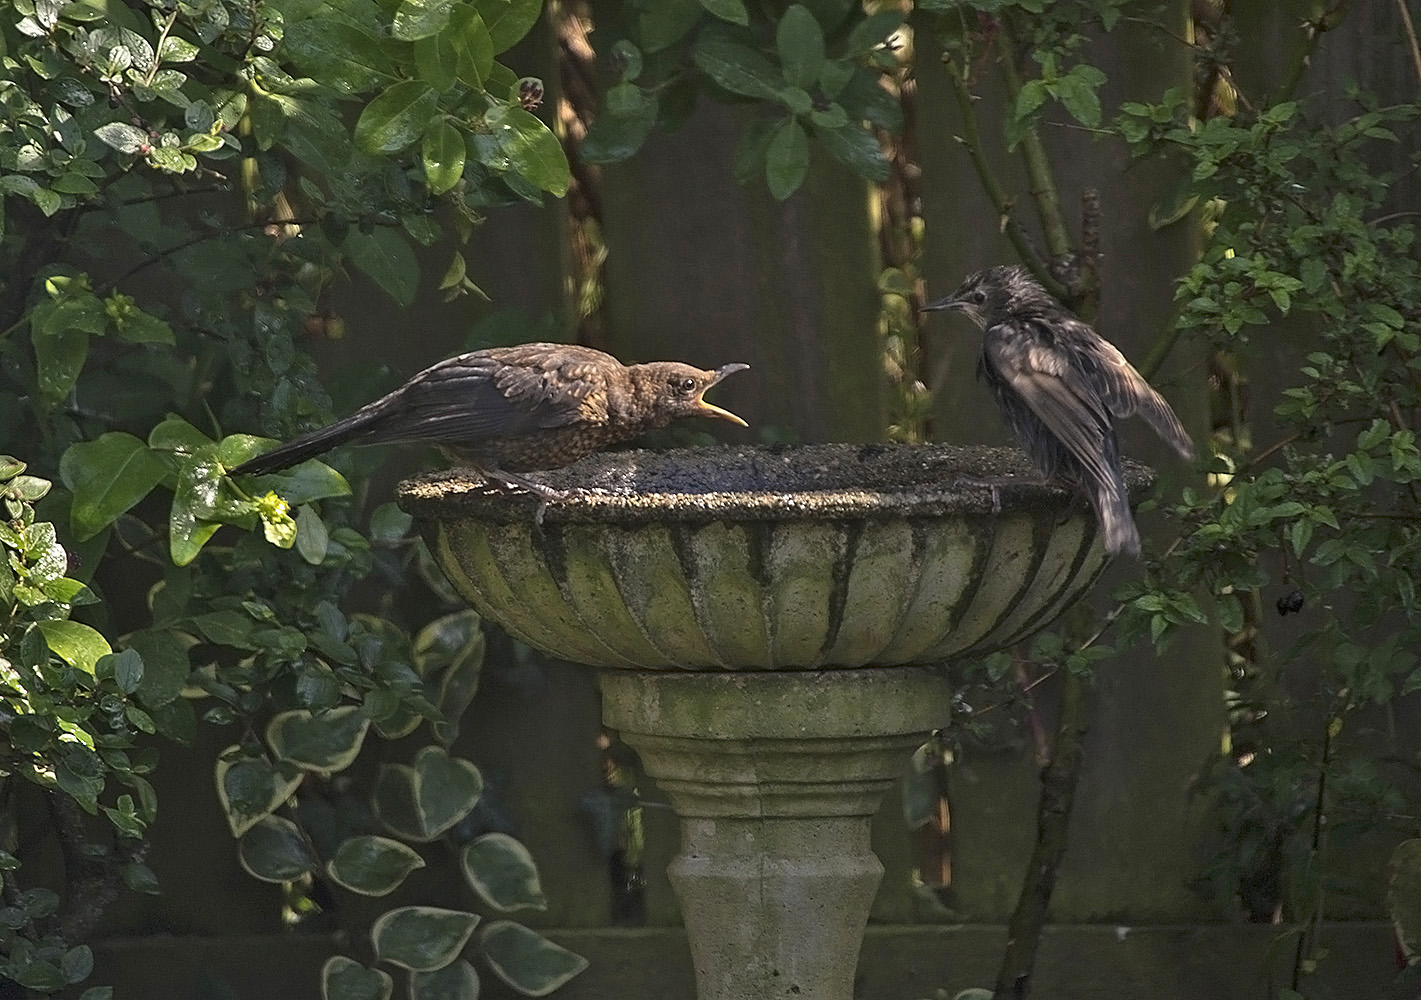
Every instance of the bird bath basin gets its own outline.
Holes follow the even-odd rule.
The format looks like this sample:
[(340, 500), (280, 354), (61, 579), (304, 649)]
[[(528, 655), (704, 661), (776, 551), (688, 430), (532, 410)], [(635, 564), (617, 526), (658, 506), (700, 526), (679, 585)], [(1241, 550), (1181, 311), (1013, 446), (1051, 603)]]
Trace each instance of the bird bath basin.
[[(477, 610), (518, 638), (558, 657), (603, 668), (604, 720), (637, 750), (682, 819), (682, 851), (669, 869), (691, 940), (700, 1000), (850, 1000), (862, 931), (883, 869), (869, 847), (869, 819), (925, 734), (947, 722), (952, 691), (935, 664), (1000, 649), (1046, 626), (1090, 586), (1107, 561), (1090, 508), (1066, 491), (1039, 484), (1025, 457), (1015, 450), (948, 446), (814, 445), (609, 453), (536, 477), (550, 485), (587, 491), (549, 505), (541, 529), (533, 524), (534, 497), (495, 488), (457, 470), (402, 483), (399, 502), (416, 517), (441, 568)], [(1149, 470), (1133, 465), (1127, 475), (1133, 496), (1148, 486)], [(996, 489), (958, 482), (963, 475), (1006, 482)]]

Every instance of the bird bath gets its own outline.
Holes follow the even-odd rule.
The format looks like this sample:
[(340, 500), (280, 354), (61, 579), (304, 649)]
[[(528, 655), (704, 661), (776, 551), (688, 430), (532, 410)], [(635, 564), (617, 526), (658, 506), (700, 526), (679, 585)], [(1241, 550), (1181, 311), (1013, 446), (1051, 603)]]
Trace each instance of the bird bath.
[[(999, 649), (1042, 629), (1088, 588), (1107, 561), (1089, 507), (1065, 491), (1039, 484), (1025, 457), (1015, 450), (945, 446), (812, 445), (607, 453), (537, 477), (552, 486), (586, 489), (548, 507), (541, 529), (532, 523), (536, 499), (486, 485), (457, 470), (403, 483), (399, 494), (452, 583), (478, 611), (514, 636), (555, 656), (602, 668), (603, 716), (638, 752), (682, 819), (682, 850), (669, 869), (691, 942), (700, 1000), (850, 1000), (861, 937), (883, 868), (870, 849), (870, 818), (926, 733), (947, 723), (952, 691), (936, 664)], [(1148, 469), (1129, 467), (1132, 495), (1149, 485)], [(963, 477), (991, 477), (997, 488), (962, 482)]]

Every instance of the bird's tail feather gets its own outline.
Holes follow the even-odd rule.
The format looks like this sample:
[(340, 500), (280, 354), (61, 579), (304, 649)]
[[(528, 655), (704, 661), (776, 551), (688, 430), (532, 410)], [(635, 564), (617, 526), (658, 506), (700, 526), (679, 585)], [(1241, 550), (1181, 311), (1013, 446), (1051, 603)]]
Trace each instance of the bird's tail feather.
[(1182, 458), (1189, 459), (1196, 457), (1196, 451), (1194, 443), (1169, 404), (1158, 392), (1147, 386), (1148, 396), (1141, 399), (1137, 411), (1166, 443), (1170, 445)]
[(1140, 550), (1140, 537), (1129, 505), (1127, 491), (1122, 483), (1099, 486), (1091, 494), (1107, 552), (1114, 556), (1123, 553), (1138, 557)]
[(371, 423), (378, 419), (381, 413), (369, 406), (340, 421), (297, 437), (230, 470), (231, 474), (245, 474), (260, 475), (304, 462), (340, 445), (363, 436)]

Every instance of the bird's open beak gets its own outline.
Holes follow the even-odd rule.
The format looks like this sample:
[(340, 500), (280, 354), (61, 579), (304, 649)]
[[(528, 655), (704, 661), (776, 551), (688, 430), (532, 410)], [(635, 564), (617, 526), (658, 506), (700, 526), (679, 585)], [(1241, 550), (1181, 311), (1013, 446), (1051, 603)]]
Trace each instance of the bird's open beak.
[[(727, 410), (709, 403), (700, 397), (697, 408), (699, 415), (706, 417), (726, 420), (744, 427), (748, 427), (747, 422), (737, 415)], [(715, 378), (702, 390), (702, 394), (731, 374), (748, 369), (750, 365), (742, 363), (731, 363), (717, 369)]]
[(954, 294), (925, 305), (918, 310), (921, 312), (947, 310), (953, 310), (961, 307), (962, 303)]

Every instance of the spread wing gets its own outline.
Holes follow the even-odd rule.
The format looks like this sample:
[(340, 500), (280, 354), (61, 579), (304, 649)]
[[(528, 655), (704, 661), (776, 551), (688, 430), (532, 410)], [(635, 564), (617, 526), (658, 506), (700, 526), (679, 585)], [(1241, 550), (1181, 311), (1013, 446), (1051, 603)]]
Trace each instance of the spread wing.
[(384, 442), (461, 442), (567, 426), (575, 422), (601, 424), (607, 419), (606, 389), (610, 374), (620, 366), (612, 357), (588, 348), (559, 344), (529, 344), (465, 354), (443, 361), (416, 375), (406, 385), (368, 407), (379, 411), (366, 425), (365, 440)]
[(1111, 467), (1109, 456), (1116, 452), (1110, 445), (1113, 428), (1110, 413), (1101, 395), (1072, 363), (1072, 357), (1056, 343), (1028, 327), (1020, 327), (1010, 322), (988, 328), (983, 340), (984, 358), (1026, 405), (1077, 460), (1091, 481), (1113, 489), (1119, 481), (1119, 473)]
[(1094, 392), (1115, 416), (1122, 418), (1137, 414), (1146, 420), (1161, 438), (1187, 460), (1195, 456), (1194, 444), (1167, 401), (1151, 387), (1115, 346), (1078, 321), (1071, 321), (1062, 330), (1058, 342), (1064, 350), (1072, 351), (1078, 367)]

